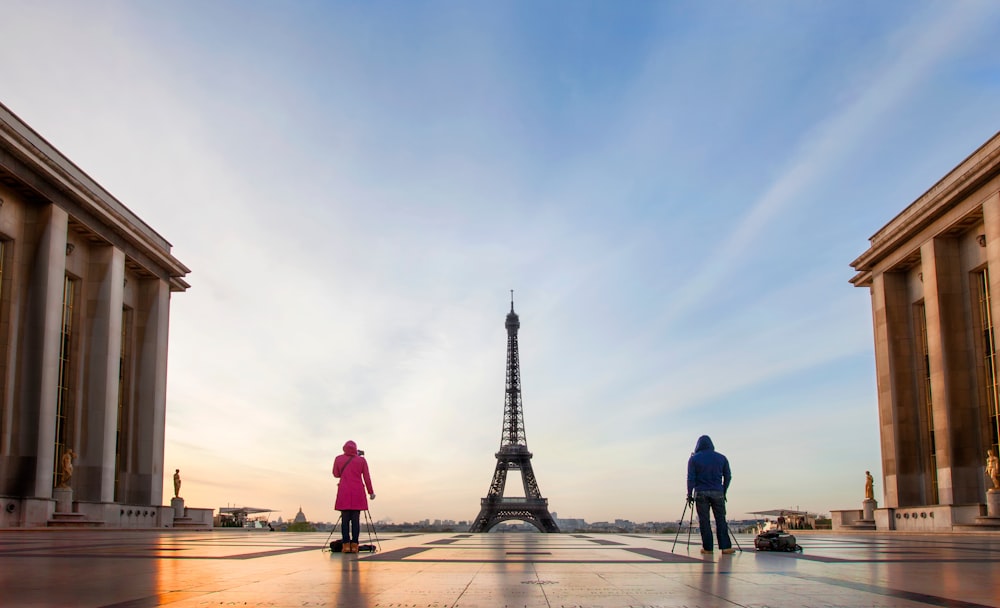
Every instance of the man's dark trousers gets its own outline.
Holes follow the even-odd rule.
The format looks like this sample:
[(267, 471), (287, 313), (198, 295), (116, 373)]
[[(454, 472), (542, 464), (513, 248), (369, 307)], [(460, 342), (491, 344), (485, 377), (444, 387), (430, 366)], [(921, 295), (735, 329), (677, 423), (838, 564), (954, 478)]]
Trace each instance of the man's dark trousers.
[(725, 494), (723, 492), (706, 490), (695, 492), (695, 504), (698, 517), (703, 549), (713, 551), (713, 537), (711, 528), (710, 511), (715, 520), (720, 549), (731, 549), (731, 541), (726, 520)]

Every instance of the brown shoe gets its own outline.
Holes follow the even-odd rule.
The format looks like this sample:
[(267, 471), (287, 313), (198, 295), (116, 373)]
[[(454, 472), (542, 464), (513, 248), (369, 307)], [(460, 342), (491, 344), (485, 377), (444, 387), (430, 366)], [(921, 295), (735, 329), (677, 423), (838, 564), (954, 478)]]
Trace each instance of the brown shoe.
[(359, 543), (353, 542), (351, 544), (351, 553), (355, 553), (355, 554), (359, 553)]
[(723, 549), (721, 552), (724, 554), (732, 554), (736, 552), (736, 549), (734, 548), (726, 548), (728, 549)]
[(701, 552), (701, 554), (706, 554), (710, 555), (713, 554), (713, 550), (711, 549), (702, 549)]

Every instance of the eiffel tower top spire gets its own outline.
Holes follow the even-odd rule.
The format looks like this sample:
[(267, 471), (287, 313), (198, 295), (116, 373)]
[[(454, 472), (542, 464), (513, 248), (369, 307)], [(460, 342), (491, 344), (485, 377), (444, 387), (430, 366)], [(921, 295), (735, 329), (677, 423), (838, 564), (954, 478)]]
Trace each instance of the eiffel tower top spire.
[(520, 326), (519, 318), (514, 310), (513, 289), (511, 289), (511, 309), (507, 316), (505, 325), (509, 335), (513, 329), (515, 335)]
[(507, 446), (520, 446), (527, 447), (523, 417), (518, 346), (518, 331), (520, 327), (519, 316), (514, 312), (513, 291), (511, 289), (511, 309), (506, 318), (505, 326), (508, 334), (507, 347), (506, 380), (505, 395), (504, 424), (501, 441), (501, 449)]

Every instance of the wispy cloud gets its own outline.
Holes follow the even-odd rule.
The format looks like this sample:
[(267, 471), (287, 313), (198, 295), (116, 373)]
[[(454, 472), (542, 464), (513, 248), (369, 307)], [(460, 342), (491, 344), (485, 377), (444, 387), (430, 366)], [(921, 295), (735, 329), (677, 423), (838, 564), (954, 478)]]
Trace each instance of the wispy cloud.
[(787, 155), (787, 165), (761, 193), (753, 197), (729, 233), (719, 239), (706, 260), (691, 276), (664, 312), (659, 324), (670, 325), (702, 301), (745, 261), (751, 260), (754, 243), (779, 214), (792, 208), (802, 209), (816, 203), (819, 197), (812, 196), (810, 190), (826, 184), (831, 172), (838, 172), (849, 155), (876, 137), (879, 121), (899, 107), (906, 97), (915, 94), (959, 50), (966, 38), (982, 31), (985, 22), (982, 18), (982, 5), (955, 4), (942, 14), (937, 11), (918, 11), (901, 29), (890, 33), (879, 57), (855, 57), (855, 67), (861, 76), (848, 84), (829, 114), (802, 134), (798, 146)]

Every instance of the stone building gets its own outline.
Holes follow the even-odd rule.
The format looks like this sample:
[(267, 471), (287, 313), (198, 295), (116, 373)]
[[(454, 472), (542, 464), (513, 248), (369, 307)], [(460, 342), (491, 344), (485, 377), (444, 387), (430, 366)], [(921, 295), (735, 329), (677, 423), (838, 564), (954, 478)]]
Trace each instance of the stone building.
[[(169, 309), (172, 292), (185, 292), (187, 268), (173, 256), (168, 242), (4, 106), (0, 104), (0, 527), (29, 527), (73, 523), (119, 527), (161, 527), (174, 525), (174, 510), (162, 506), (165, 406)], [(68, 486), (68, 506), (58, 509), (55, 496), (59, 485)], [(68, 449), (75, 453), (69, 478), (60, 463)]]
[[(985, 516), (986, 491), (992, 485), (984, 475), (986, 452), (1000, 443), (996, 324), (1000, 319), (1000, 136), (999, 132), (870, 238), (870, 247), (851, 264), (857, 272), (850, 283), (870, 290), (872, 301), (884, 499), (871, 524), (879, 529), (922, 530), (957, 530), (966, 525), (988, 526)], [(833, 524), (857, 524), (850, 512), (836, 512)]]

